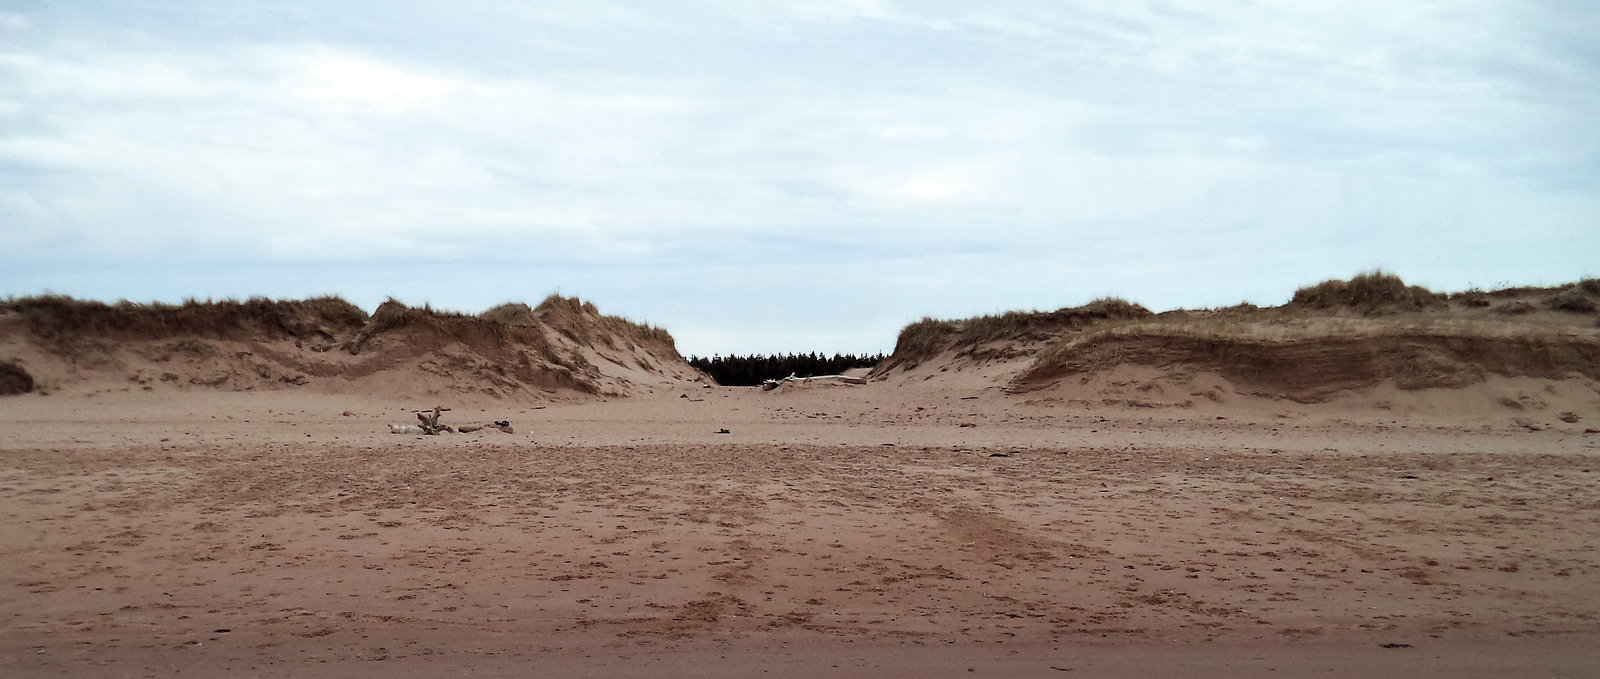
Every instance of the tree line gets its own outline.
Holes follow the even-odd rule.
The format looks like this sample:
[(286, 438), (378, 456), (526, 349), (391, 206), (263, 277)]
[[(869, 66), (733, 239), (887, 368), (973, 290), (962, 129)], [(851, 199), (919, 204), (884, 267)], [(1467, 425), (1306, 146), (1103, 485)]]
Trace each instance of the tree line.
[(869, 355), (837, 354), (830, 356), (813, 353), (806, 354), (731, 356), (716, 355), (709, 358), (691, 356), (688, 360), (690, 365), (708, 374), (720, 384), (726, 386), (756, 386), (769, 379), (780, 379), (793, 375), (800, 377), (810, 377), (839, 374), (850, 369), (874, 366), (885, 358), (884, 354)]

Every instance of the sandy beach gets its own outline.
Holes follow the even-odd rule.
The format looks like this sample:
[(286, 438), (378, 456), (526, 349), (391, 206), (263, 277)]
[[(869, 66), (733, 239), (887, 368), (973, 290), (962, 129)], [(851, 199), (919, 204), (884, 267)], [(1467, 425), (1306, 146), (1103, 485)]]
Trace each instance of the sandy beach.
[(0, 417), (0, 513), (8, 527), (0, 564), (0, 673), (10, 676), (488, 676), (1334, 676), (1373, 671), (1389, 676), (1589, 676), (1600, 670), (1600, 569), (1600, 438), (1579, 425), (1530, 428), (1510, 418), (1406, 416), (1374, 409), (1247, 404), (1207, 409), (1077, 408), (1001, 396), (976, 383), (924, 387), (877, 383), (784, 389), (685, 387), (626, 398), (532, 404), (454, 403), (451, 422), (510, 420), (515, 430), (419, 437), (387, 433), (423, 404), (328, 394), (111, 391), (8, 399)]

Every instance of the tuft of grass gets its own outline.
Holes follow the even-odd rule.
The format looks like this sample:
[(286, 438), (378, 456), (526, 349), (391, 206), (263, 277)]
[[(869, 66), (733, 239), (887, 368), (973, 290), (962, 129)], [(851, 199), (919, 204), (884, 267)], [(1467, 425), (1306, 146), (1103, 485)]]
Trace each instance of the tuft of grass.
[(1518, 315), (1523, 315), (1536, 312), (1538, 308), (1533, 304), (1525, 300), (1516, 300), (1500, 305), (1494, 308), (1494, 312), (1503, 315), (1511, 316)]
[(1487, 308), (1493, 305), (1489, 297), (1489, 294), (1478, 288), (1472, 288), (1464, 291), (1449, 293), (1446, 298), (1451, 302), (1458, 303), (1467, 308)]
[(1050, 312), (1031, 312), (1015, 311), (960, 320), (939, 320), (926, 317), (905, 327), (898, 336), (894, 353), (874, 371), (886, 371), (897, 365), (906, 371), (950, 349), (972, 352), (983, 345), (999, 341), (1034, 342), (1049, 341), (1063, 334), (1108, 322), (1139, 319), (1154, 316), (1147, 308), (1120, 298), (1108, 297), (1094, 300), (1082, 306), (1065, 308)]
[(479, 318), (492, 322), (515, 326), (533, 325), (535, 321), (533, 314), (533, 309), (523, 302), (509, 302), (491, 308), (479, 314)]
[(1082, 306), (1065, 308), (1052, 312), (1009, 312), (996, 316), (986, 316), (960, 321), (958, 325), (960, 346), (973, 346), (997, 340), (1033, 340), (1048, 339), (1064, 330), (1078, 330), (1104, 321), (1144, 318), (1153, 314), (1145, 307), (1120, 298), (1107, 297), (1094, 300)]
[(531, 315), (557, 331), (579, 342), (592, 344), (598, 340), (610, 341), (613, 336), (639, 344), (648, 344), (664, 348), (676, 354), (675, 340), (667, 330), (656, 326), (636, 322), (622, 317), (602, 315), (594, 304), (575, 297), (566, 297), (553, 293), (530, 311)]
[[(498, 331), (506, 326), (485, 322), (475, 317), (455, 312), (436, 310), (426, 303), (421, 307), (410, 307), (391, 296), (376, 308), (366, 323), (344, 346), (352, 354), (358, 354), (365, 349), (372, 340), (384, 334), (404, 330), (409, 332), (408, 340), (430, 344), (437, 344), (448, 338), (459, 340), (485, 334), (498, 341), (504, 339)], [(487, 332), (474, 332), (473, 324), (487, 328)]]
[(1368, 313), (1401, 310), (1418, 310), (1443, 303), (1448, 297), (1419, 286), (1407, 286), (1399, 276), (1381, 271), (1373, 271), (1360, 274), (1347, 281), (1336, 279), (1297, 289), (1288, 306), (1321, 309), (1345, 308)]
[(1549, 308), (1558, 311), (1576, 313), (1593, 313), (1600, 309), (1593, 298), (1586, 292), (1586, 288), (1581, 284), (1560, 290), (1547, 298), (1545, 302)]
[(934, 357), (945, 350), (951, 344), (951, 338), (959, 333), (959, 327), (956, 321), (937, 320), (930, 317), (924, 318), (908, 325), (899, 333), (891, 358), (896, 363), (908, 369)]
[(574, 314), (590, 314), (599, 315), (598, 309), (591, 303), (583, 301), (576, 297), (566, 297), (554, 292), (539, 303), (535, 311), (548, 313), (553, 312), (562, 312)]
[(12, 361), (0, 361), (0, 396), (27, 394), (33, 391), (35, 387), (35, 379), (22, 366)]

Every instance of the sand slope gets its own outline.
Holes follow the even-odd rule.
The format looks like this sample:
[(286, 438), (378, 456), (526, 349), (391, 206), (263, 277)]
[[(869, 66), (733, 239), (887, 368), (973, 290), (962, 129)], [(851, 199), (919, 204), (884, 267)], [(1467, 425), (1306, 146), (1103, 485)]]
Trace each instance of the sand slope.
[[(1600, 327), (1593, 310), (1600, 306), (1600, 280), (1551, 288), (1443, 295), (1405, 285), (1395, 277), (1375, 276), (1350, 282), (1332, 281), (1300, 291), (1293, 302), (1277, 308), (1238, 307), (1216, 310), (1183, 310), (1154, 314), (1137, 305), (1112, 299), (1054, 312), (1021, 313), (954, 321), (923, 320), (904, 329), (892, 356), (872, 372), (875, 379), (901, 384), (929, 381), (998, 387), (1021, 397), (1091, 404), (1191, 408), (1243, 397), (1306, 403), (1361, 401), (1448, 409), (1451, 398), (1470, 411), (1487, 399), (1514, 410), (1554, 408), (1558, 415), (1591, 407), (1595, 387), (1600, 385)], [(1509, 395), (1499, 385), (1515, 379), (1556, 399)]]
[(407, 306), (391, 300), (370, 315), (340, 300), (328, 298), (302, 301), (192, 302), (181, 306), (104, 304), (55, 297), (14, 300), (0, 305), (0, 358), (24, 367), (42, 390), (93, 393), (120, 390), (167, 391), (210, 389), (233, 391), (288, 389), (304, 391), (526, 400), (582, 396), (618, 396), (703, 378), (677, 352), (671, 336), (662, 330), (599, 314), (593, 305), (553, 296), (536, 308), (510, 303), (475, 317)]

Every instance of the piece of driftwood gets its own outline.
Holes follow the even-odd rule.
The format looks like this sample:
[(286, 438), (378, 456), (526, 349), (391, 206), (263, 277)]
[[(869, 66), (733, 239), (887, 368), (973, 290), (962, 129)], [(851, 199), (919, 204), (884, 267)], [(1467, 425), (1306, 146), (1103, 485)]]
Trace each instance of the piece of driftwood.
[(422, 427), (427, 434), (436, 434), (450, 429), (447, 427), (442, 427), (439, 423), (439, 419), (444, 412), (448, 412), (451, 409), (440, 406), (436, 406), (430, 411), (417, 411), (415, 414), (420, 422)]
[(455, 431), (462, 433), (469, 433), (487, 429), (495, 429), (507, 433), (513, 433), (513, 429), (508, 421), (497, 421), (490, 424), (474, 424), (462, 425), (455, 428)]
[(790, 382), (807, 382), (823, 380), (836, 381), (853, 385), (867, 384), (866, 378), (841, 375), (832, 375), (808, 377), (801, 377), (791, 374), (791, 376), (778, 380), (765, 380), (761, 388), (768, 391), (776, 389)]
[(413, 411), (420, 425), (407, 425), (389, 424), (391, 433), (400, 434), (414, 434), (437, 435), (443, 433), (466, 433), (478, 431), (489, 428), (497, 429), (505, 433), (515, 433), (509, 421), (496, 421), (491, 424), (468, 424), (457, 427), (439, 423), (442, 414), (452, 409), (436, 405), (432, 410)]

